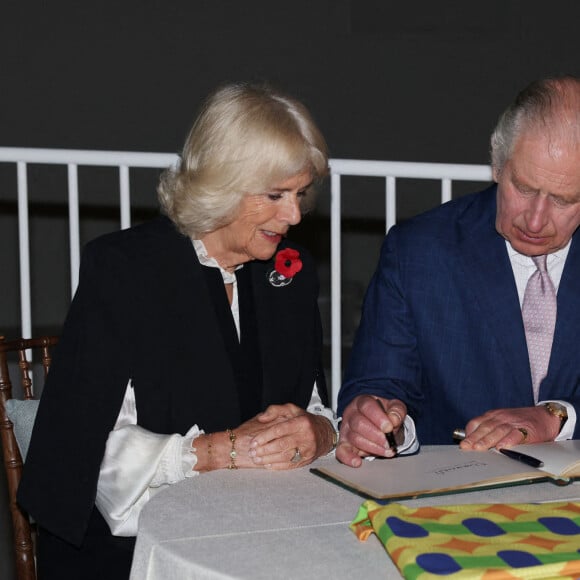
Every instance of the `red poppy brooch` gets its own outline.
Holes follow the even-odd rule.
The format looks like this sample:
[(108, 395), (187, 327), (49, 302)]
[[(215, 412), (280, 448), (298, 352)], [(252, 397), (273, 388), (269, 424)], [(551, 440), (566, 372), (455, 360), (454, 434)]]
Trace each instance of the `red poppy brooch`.
[(274, 260), (274, 269), (269, 272), (268, 279), (271, 285), (275, 287), (280, 287), (285, 286), (291, 283), (295, 274), (302, 270), (303, 264), (300, 258), (300, 254), (297, 250), (290, 248), (285, 248), (285, 249), (278, 251)]

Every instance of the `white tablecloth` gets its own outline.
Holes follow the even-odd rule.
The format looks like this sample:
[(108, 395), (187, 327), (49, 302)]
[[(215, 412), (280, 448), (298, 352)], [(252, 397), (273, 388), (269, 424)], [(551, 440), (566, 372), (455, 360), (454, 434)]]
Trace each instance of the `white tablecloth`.
[[(399, 573), (381, 544), (373, 534), (366, 543), (360, 543), (348, 527), (364, 499), (310, 473), (309, 467), (283, 472), (257, 470), (217, 471), (186, 480), (167, 489), (152, 499), (142, 512), (130, 580), (233, 579), (260, 580), (287, 579), (322, 580), (354, 578), (375, 579), (400, 578)], [(580, 498), (580, 483), (562, 487), (544, 483), (412, 500), (401, 502), (411, 506), (490, 502), (521, 502)], [(335, 459), (324, 458), (312, 465), (321, 465)]]

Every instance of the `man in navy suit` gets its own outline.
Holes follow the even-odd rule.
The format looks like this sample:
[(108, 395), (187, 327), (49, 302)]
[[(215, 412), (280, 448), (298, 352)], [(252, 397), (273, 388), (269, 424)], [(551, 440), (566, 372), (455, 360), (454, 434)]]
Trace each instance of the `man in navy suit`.
[[(339, 398), (338, 413), (343, 416), (337, 459), (357, 468), (365, 455), (391, 457), (394, 453), (385, 441), (385, 433), (394, 431), (400, 450), (414, 451), (420, 444), (451, 444), (454, 428), (464, 428), (466, 436), (460, 447), (477, 450), (578, 437), (576, 413), (580, 408), (580, 173), (580, 78), (561, 77), (536, 81), (522, 91), (500, 118), (491, 140), (492, 165), (495, 184), (487, 190), (457, 199), (392, 228), (384, 241), (380, 261), (366, 295), (361, 322)], [(534, 357), (529, 356), (522, 307), (529, 279), (539, 270), (532, 257), (547, 256), (547, 284), (552, 285), (553, 323), (543, 369), (533, 390)]]

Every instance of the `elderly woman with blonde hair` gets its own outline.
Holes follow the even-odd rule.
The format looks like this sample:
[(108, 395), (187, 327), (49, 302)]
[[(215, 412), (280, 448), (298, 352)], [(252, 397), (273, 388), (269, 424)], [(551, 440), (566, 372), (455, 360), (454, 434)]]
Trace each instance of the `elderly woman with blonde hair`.
[(219, 89), (208, 98), (190, 132), (178, 165), (164, 172), (158, 190), (163, 215), (149, 223), (107, 235), (88, 244), (83, 254), (79, 284), (44, 391), (19, 492), (19, 502), (39, 522), (38, 565), (41, 578), (128, 578), (140, 510), (157, 491), (178, 481), (217, 469), (264, 468), (275, 470), (303, 466), (336, 447), (336, 426), (328, 402), (321, 362), (321, 323), (317, 304), (318, 282), (312, 257), (302, 248), (286, 239), (290, 227), (299, 223), (305, 207), (312, 202), (314, 184), (327, 175), (327, 149), (323, 138), (303, 104), (264, 85), (232, 84)]

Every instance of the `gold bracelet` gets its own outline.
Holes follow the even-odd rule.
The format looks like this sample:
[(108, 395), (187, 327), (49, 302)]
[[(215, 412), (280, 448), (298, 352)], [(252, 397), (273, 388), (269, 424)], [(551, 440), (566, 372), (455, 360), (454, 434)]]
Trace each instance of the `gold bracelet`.
[(231, 461), (227, 469), (233, 470), (238, 469), (237, 464), (236, 466), (235, 460), (237, 456), (237, 453), (235, 449), (236, 436), (232, 429), (227, 428), (226, 431), (228, 433), (231, 444), (231, 449), (229, 454)]

